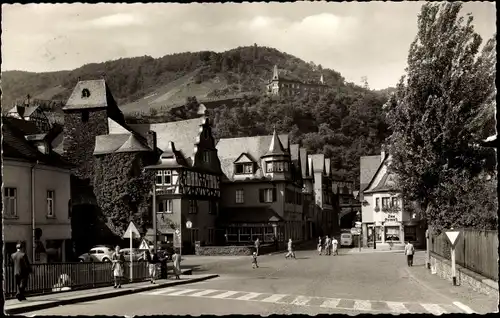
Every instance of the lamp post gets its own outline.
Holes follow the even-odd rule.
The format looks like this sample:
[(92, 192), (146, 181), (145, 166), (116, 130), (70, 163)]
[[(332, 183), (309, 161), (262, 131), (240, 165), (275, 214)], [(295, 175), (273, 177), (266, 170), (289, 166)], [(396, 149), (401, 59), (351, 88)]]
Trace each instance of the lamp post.
[(156, 203), (156, 182), (157, 181), (153, 182), (153, 193), (152, 200), (153, 228), (153, 240), (154, 252), (157, 253), (157, 222)]

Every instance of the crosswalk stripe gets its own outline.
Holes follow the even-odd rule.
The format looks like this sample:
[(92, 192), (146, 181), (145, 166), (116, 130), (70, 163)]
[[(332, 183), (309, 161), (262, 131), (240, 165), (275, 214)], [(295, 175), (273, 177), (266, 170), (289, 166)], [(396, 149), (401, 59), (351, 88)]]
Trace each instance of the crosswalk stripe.
[(218, 290), (208, 289), (209, 290), (204, 290), (190, 295), (190, 296), (197, 297), (201, 297), (209, 294), (215, 292), (219, 291)]
[(227, 292), (217, 295), (209, 297), (212, 298), (221, 299), (226, 298), (233, 295), (239, 293), (236, 291), (227, 291)]
[(393, 312), (402, 313), (409, 313), (410, 311), (405, 307), (403, 303), (397, 302), (386, 302), (389, 307)]
[(281, 294), (274, 294), (260, 301), (265, 302), (275, 303), (277, 302), (281, 299), (285, 297), (287, 295)]
[(299, 296), (298, 296), (290, 303), (294, 305), (298, 305), (302, 306), (307, 305), (307, 304), (312, 298), (313, 297)]
[(178, 288), (164, 288), (166, 289), (162, 289), (158, 291), (149, 293), (151, 295), (160, 295), (162, 294), (171, 292), (179, 290)]
[(321, 307), (332, 308), (336, 308), (338, 304), (340, 301), (340, 299), (327, 299), (319, 306)]
[(440, 315), (444, 313), (446, 313), (446, 311), (438, 305), (436, 304), (421, 304), (422, 308), (423, 307), (429, 312), (435, 315)]
[(456, 301), (452, 303), (459, 308), (467, 313), (471, 314), (475, 313), (474, 310), (473, 310), (469, 307), (460, 302)]
[(356, 300), (353, 308), (356, 310), (371, 310), (371, 305), (370, 301), (360, 300)]
[(249, 293), (243, 296), (241, 296), (235, 299), (242, 300), (250, 300), (255, 298), (263, 294), (259, 293), (255, 293), (251, 292), (253, 293)]
[(189, 293), (190, 292), (196, 291), (198, 289), (186, 289), (178, 291), (172, 293), (168, 293), (168, 296), (178, 296)]

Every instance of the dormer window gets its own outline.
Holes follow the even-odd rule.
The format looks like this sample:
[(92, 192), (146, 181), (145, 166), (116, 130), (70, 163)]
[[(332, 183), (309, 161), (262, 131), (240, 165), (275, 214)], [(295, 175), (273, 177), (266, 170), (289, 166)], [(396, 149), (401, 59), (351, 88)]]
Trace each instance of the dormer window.
[(238, 174), (252, 174), (254, 173), (253, 168), (254, 170), (253, 163), (243, 163), (241, 164), (235, 164), (235, 173)]
[(211, 152), (209, 151), (204, 151), (203, 154), (203, 161), (206, 163), (210, 163), (211, 161)]
[(82, 90), (81, 98), (89, 98), (90, 96), (90, 92), (89, 90), (85, 88), (85, 89)]

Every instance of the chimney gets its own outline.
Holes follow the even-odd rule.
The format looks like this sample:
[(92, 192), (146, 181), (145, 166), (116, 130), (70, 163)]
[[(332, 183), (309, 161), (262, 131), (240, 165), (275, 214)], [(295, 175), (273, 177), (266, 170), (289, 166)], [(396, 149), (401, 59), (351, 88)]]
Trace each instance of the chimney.
[(385, 144), (382, 144), (381, 147), (381, 162), (383, 162), (385, 158), (386, 154), (386, 148)]
[(147, 143), (149, 147), (153, 150), (156, 150), (157, 148), (157, 136), (155, 131), (150, 130), (147, 134)]

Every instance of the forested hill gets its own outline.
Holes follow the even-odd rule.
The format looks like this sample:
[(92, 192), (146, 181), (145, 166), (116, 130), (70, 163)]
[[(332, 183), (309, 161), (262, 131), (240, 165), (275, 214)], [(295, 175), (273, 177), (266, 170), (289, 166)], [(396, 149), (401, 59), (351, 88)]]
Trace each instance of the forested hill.
[[(312, 152), (320, 152), (332, 159), (332, 165), (337, 175), (359, 182), (359, 156), (379, 154), (381, 142), (388, 134), (382, 109), (390, 90), (375, 91), (345, 82), (339, 73), (300, 59), (272, 48), (254, 46), (241, 47), (221, 53), (209, 52), (191, 52), (169, 55), (156, 59), (147, 56), (123, 59), (96, 64), (89, 64), (74, 70), (48, 73), (33, 73), (14, 71), (2, 73), (2, 109), (10, 108), (15, 100), (22, 99), (29, 93), (34, 99), (66, 101), (78, 79), (95, 79), (104, 75), (115, 98), (125, 113), (161, 116), (155, 120), (170, 120), (183, 119), (196, 112), (197, 104), (195, 97), (199, 100), (208, 97), (229, 95), (239, 92), (255, 93), (227, 106), (223, 105), (208, 109), (214, 122), (215, 133), (218, 138), (270, 134), (274, 125), (281, 134), (291, 132), (293, 142), (300, 142)], [(317, 81), (322, 73), (326, 83), (332, 87), (331, 92), (322, 96), (274, 98), (263, 96), (265, 84), (270, 78), (275, 64), (288, 75), (304, 81)], [(185, 107), (171, 109), (167, 105), (180, 101)], [(156, 103), (149, 103), (152, 98)]]
[[(241, 47), (220, 53), (208, 51), (171, 54), (157, 59), (147, 56), (121, 59), (100, 63), (88, 64), (71, 71), (36, 73), (16, 71), (2, 72), (2, 109), (11, 108), (15, 100), (24, 99), (27, 94), (37, 99), (50, 100), (66, 100), (78, 80), (93, 79), (105, 76), (113, 94), (121, 106), (131, 103), (153, 94), (166, 94), (162, 106), (168, 106), (170, 95), (177, 95), (172, 102), (184, 101), (192, 92), (197, 98), (241, 92), (262, 92), (266, 81), (271, 78), (273, 66), (276, 64), (290, 76), (306, 80), (318, 80), (321, 72), (330, 85), (342, 85), (343, 80), (339, 73), (304, 61), (275, 49), (255, 46)], [(142, 109), (134, 109), (134, 111), (145, 111)]]

